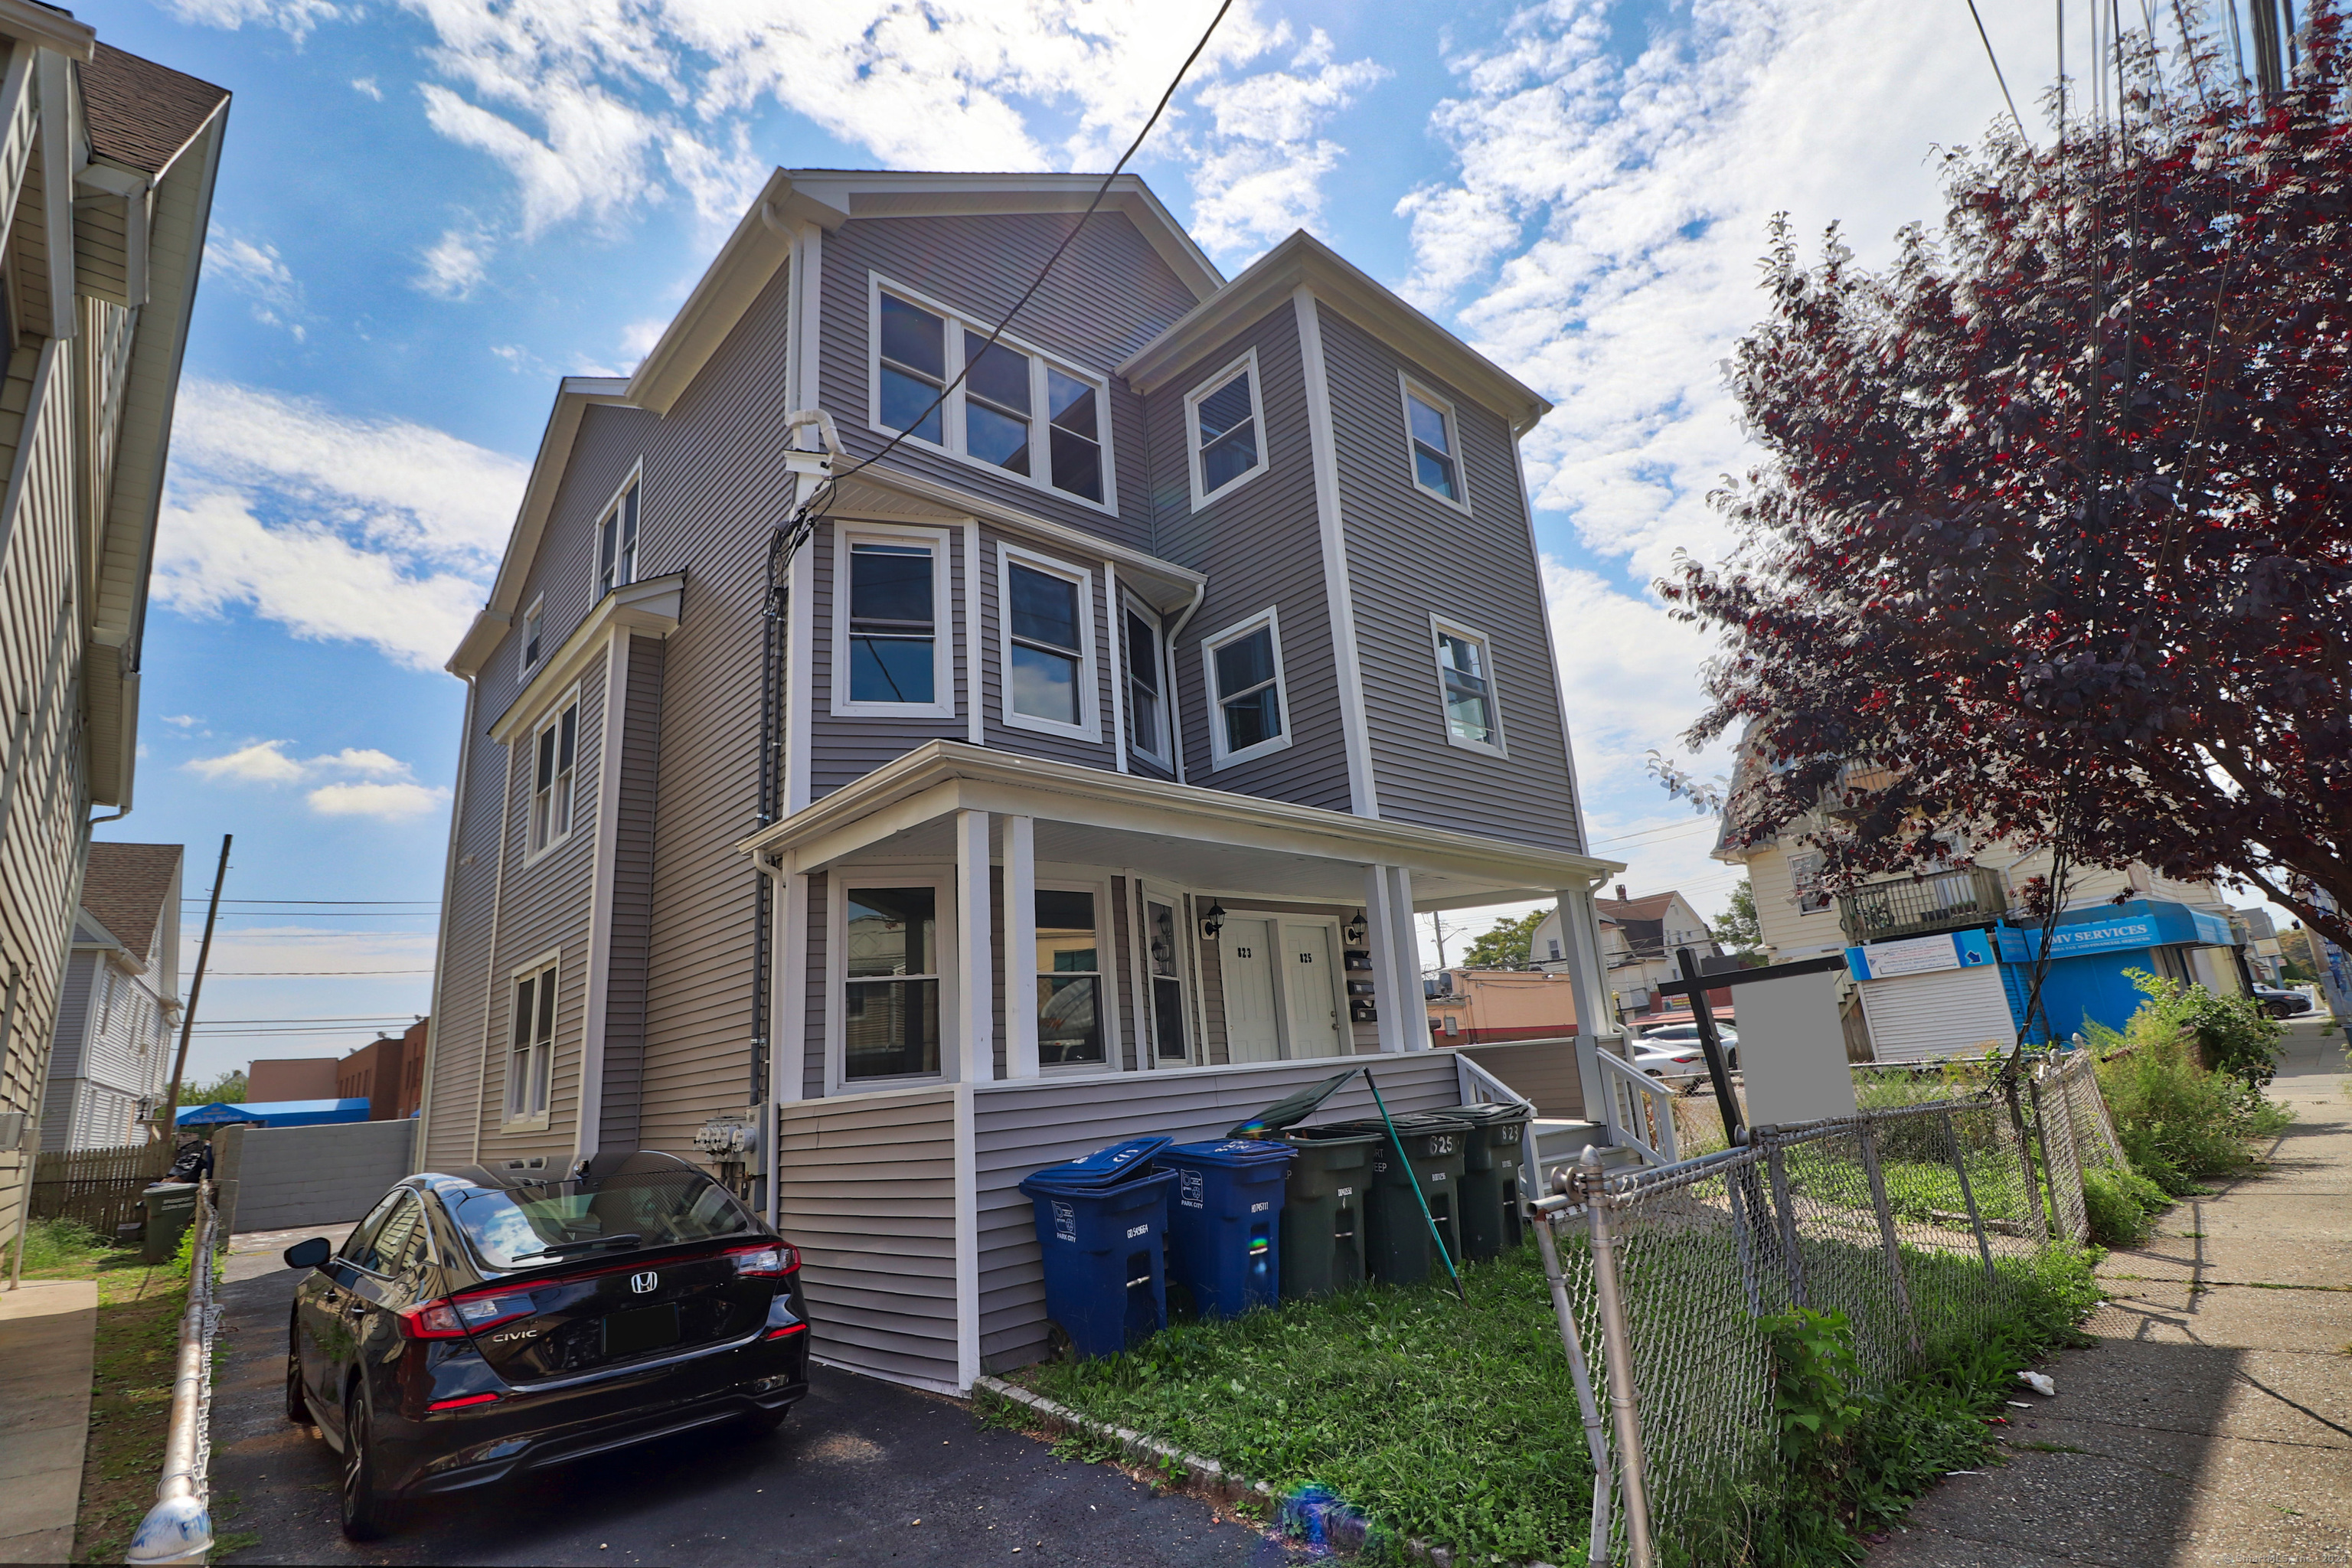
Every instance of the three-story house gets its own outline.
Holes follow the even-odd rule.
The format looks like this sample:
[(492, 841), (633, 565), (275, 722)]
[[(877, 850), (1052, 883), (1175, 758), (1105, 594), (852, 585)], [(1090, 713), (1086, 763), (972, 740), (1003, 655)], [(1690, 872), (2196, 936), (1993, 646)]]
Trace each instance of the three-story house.
[[(780, 171), (631, 377), (563, 383), (493, 595), (450, 666), (469, 686), (425, 1105), (425, 1161), (558, 1171), (598, 1149), (656, 1147), (722, 1163), (803, 1251), (830, 1360), (950, 1390), (1043, 1352), (1046, 1326), (1025, 1173), (1139, 1131), (1211, 1137), (1349, 1058), (1372, 1056), (1391, 1109), (1452, 1104), (1480, 1086), (1452, 1053), (1428, 1051), (1412, 912), (1543, 897), (1563, 901), (1581, 1016), (1608, 1019), (1590, 889), (1617, 867), (1587, 854), (1517, 442), (1549, 406), (1527, 387), (1303, 233), (1227, 280), (1133, 176), (1081, 225), (1097, 178)], [(814, 532), (787, 553), (777, 534), (812, 500)], [(1071, 245), (1015, 320), (1004, 318), (1074, 226)]]

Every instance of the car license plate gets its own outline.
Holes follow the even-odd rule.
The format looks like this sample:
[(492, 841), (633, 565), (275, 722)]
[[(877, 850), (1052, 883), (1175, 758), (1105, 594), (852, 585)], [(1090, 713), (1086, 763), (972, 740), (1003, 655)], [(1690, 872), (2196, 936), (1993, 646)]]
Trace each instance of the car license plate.
[(627, 1356), (675, 1344), (679, 1339), (678, 1311), (675, 1303), (614, 1313), (604, 1318), (604, 1355), (609, 1358)]

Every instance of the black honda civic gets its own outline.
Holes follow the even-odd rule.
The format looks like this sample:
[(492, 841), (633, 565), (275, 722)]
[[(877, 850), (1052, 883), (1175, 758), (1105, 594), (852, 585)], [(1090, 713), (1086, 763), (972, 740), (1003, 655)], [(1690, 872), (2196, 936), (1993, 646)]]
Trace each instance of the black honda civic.
[(795, 1250), (701, 1170), (668, 1153), (599, 1154), (558, 1180), (468, 1166), (408, 1177), (392, 1189), (341, 1245), (318, 1237), (286, 1249), (288, 1265), (313, 1271), (298, 1289), (289, 1328), (286, 1395), (289, 1419), (311, 1425), (341, 1457), (341, 1529), (354, 1540), (382, 1534), (410, 1498), (459, 1489), (681, 1431), (725, 1423), (751, 1436), (772, 1430), (806, 1392), (810, 1337)]

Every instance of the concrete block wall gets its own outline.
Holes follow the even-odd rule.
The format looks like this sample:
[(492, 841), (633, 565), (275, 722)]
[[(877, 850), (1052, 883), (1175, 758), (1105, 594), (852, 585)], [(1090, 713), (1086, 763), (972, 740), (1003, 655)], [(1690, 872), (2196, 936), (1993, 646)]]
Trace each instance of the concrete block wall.
[(233, 1127), (223, 1131), (215, 1158), (224, 1216), (231, 1232), (347, 1225), (362, 1217), (391, 1185), (415, 1171), (415, 1121), (406, 1120), (287, 1128)]

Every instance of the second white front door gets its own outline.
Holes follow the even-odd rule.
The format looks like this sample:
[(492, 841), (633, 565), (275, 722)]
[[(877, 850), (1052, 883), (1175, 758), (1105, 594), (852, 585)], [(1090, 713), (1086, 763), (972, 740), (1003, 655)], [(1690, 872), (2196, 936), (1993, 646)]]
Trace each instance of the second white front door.
[(1289, 1036), (1289, 1056), (1294, 1058), (1339, 1056), (1344, 1053), (1330, 928), (1321, 923), (1281, 922), (1281, 946), (1277, 953)]

